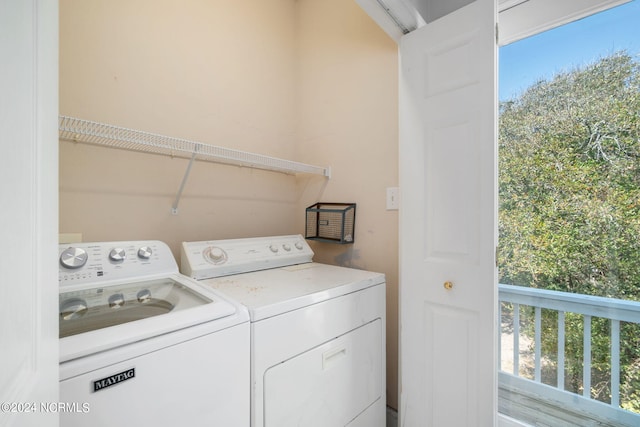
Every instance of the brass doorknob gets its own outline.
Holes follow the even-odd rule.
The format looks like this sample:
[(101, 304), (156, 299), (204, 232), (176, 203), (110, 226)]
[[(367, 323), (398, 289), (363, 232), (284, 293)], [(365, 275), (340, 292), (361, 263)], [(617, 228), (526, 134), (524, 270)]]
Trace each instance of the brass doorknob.
[(453, 287), (453, 283), (451, 281), (447, 281), (443, 283), (445, 284), (443, 285), (446, 290), (451, 290)]

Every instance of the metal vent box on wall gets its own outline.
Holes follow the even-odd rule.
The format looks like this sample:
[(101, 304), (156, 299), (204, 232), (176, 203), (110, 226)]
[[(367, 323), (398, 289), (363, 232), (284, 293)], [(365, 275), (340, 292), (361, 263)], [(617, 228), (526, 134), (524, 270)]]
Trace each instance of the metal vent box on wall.
[(345, 244), (354, 242), (355, 220), (356, 203), (317, 203), (306, 208), (306, 230), (305, 237), (306, 239)]

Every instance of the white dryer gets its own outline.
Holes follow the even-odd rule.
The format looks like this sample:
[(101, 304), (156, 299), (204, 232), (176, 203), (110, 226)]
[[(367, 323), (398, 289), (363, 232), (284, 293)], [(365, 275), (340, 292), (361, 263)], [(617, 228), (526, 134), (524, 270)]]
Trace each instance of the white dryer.
[(176, 425), (205, 426), (215, 425), (245, 427), (249, 425), (250, 337), (249, 317), (245, 308), (178, 272), (177, 263), (167, 245), (158, 241), (133, 241), (129, 242), (84, 243), (70, 247), (63, 245), (59, 247), (60, 315), (60, 421), (62, 426), (172, 426)]
[(278, 426), (333, 427), (381, 427), (385, 425), (386, 392), (385, 371), (385, 278), (383, 274), (316, 263), (312, 262), (313, 252), (301, 235), (282, 236), (182, 243), (181, 271), (248, 307), (251, 320), (251, 426), (256, 427)]

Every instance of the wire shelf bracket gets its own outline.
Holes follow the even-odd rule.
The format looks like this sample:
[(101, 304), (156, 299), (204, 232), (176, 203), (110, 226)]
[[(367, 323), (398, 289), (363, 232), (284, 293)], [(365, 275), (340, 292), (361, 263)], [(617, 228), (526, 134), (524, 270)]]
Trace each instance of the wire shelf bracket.
[(59, 138), (63, 140), (105, 146), (109, 147), (189, 159), (189, 163), (172, 207), (172, 213), (177, 215), (179, 202), (193, 164), (194, 160), (199, 160), (266, 170), (290, 174), (307, 174), (320, 175), (327, 178), (331, 178), (331, 168), (311, 165), (248, 152), (211, 145), (179, 138), (170, 137), (152, 133), (61, 115), (59, 119)]

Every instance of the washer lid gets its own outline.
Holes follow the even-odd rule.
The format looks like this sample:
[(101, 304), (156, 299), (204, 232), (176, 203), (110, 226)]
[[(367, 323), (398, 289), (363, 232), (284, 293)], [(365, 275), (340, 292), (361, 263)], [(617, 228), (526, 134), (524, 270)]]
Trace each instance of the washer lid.
[(98, 287), (91, 286), (72, 290), (61, 289), (59, 296), (60, 305), (59, 326), (60, 334), (61, 362), (148, 338), (236, 314), (236, 307), (199, 283), (179, 274), (139, 281), (121, 281)]
[(200, 282), (208, 285), (247, 307), (252, 321), (256, 321), (297, 309), (386, 282), (384, 274), (361, 270), (316, 263), (306, 263), (297, 265), (284, 267), (205, 280)]
[(213, 300), (170, 278), (159, 279), (64, 292), (59, 293), (59, 334), (60, 338), (135, 321), (203, 305), (213, 302)]

